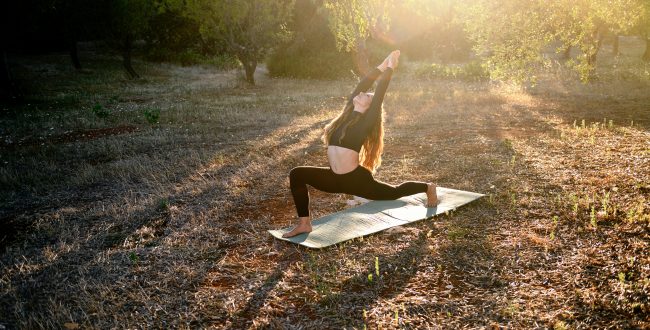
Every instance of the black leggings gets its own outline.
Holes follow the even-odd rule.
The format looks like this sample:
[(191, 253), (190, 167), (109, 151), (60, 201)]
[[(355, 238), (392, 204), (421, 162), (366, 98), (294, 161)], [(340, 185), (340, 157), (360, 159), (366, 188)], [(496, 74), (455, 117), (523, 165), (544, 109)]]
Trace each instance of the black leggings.
[(413, 181), (405, 182), (397, 186), (390, 185), (376, 180), (372, 177), (372, 173), (363, 166), (359, 166), (352, 171), (344, 174), (336, 174), (328, 167), (321, 167), (302, 166), (293, 168), (290, 172), (290, 187), (299, 217), (305, 217), (309, 216), (309, 194), (307, 184), (319, 190), (330, 193), (344, 193), (354, 195), (372, 200), (393, 200), (401, 197), (423, 192), (427, 192), (428, 184), (423, 182), (415, 182)]

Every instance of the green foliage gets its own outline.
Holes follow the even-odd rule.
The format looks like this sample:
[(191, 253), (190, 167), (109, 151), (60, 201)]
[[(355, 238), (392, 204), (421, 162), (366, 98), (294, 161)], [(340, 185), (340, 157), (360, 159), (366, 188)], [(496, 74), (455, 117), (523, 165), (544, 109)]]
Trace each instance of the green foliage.
[(262, 61), (273, 47), (287, 40), (290, 35), (285, 25), (293, 5), (293, 0), (259, 0), (249, 1), (245, 0), (229, 1), (223, 0), (219, 1), (207, 0), (187, 0), (187, 14), (198, 22), (201, 36), (206, 40), (213, 40), (224, 45), (228, 52), (236, 56), (242, 63), (246, 71), (246, 78), (249, 82), (254, 83), (253, 73), (258, 62)]
[(157, 124), (159, 120), (160, 114), (160, 109), (156, 108), (147, 108), (143, 110), (143, 114), (146, 120), (151, 124)]
[(94, 114), (99, 118), (106, 118), (110, 115), (110, 111), (106, 108), (104, 108), (101, 104), (97, 103), (91, 109)]
[(453, 227), (448, 230), (447, 235), (450, 240), (455, 241), (463, 238), (466, 237), (469, 232), (467, 229), (460, 227)]
[(561, 321), (557, 321), (553, 326), (553, 329), (556, 330), (564, 330), (569, 329), (565, 322)]
[(158, 9), (155, 15), (150, 19), (145, 36), (146, 45), (145, 50), (146, 57), (151, 60), (158, 61), (166, 61), (179, 62), (184, 65), (195, 64), (194, 59), (188, 58), (188, 55), (201, 54), (216, 54), (224, 51), (213, 45), (209, 45), (204, 43), (200, 35), (198, 22), (192, 19), (184, 14), (184, 7), (179, 4), (175, 5), (168, 3), (163, 3)]
[(299, 78), (334, 79), (345, 75), (353, 66), (352, 60), (348, 53), (341, 52), (337, 50), (334, 37), (330, 30), (326, 19), (318, 8), (308, 0), (296, 0), (291, 19), (286, 26), (292, 35), (291, 39), (276, 48), (267, 61), (267, 67), (271, 76), (279, 76)]
[(213, 66), (221, 70), (228, 70), (240, 67), (239, 61), (233, 56), (227, 53), (214, 55), (207, 53), (201, 53), (193, 49), (187, 49), (176, 52), (163, 48), (157, 48), (155, 49), (148, 50), (146, 57), (149, 60), (160, 62), (169, 62), (182, 65), (182, 66), (203, 65)]
[(107, 34), (110, 43), (121, 50), (125, 47), (125, 40), (129, 40), (132, 42), (142, 37), (149, 27), (149, 23), (156, 12), (155, 2), (151, 0), (113, 0), (109, 2), (108, 10), (109, 24), (105, 27), (108, 29)]
[(585, 0), (573, 2), (554, 0), (549, 7), (550, 24), (548, 28), (553, 34), (553, 38), (561, 41), (564, 46), (572, 46), (577, 48), (581, 51), (577, 58), (568, 61), (566, 65), (576, 71), (585, 82), (591, 79), (595, 68), (596, 57), (601, 46), (604, 35), (608, 33), (623, 34), (631, 31), (641, 18), (642, 9), (640, 0)]
[(593, 205), (591, 208), (590, 217), (590, 221), (591, 225), (595, 228), (597, 228), (597, 220), (595, 208)]
[(647, 202), (645, 198), (641, 198), (637, 203), (632, 205), (626, 212), (626, 218), (627, 222), (632, 223), (643, 223), (650, 224), (650, 213), (647, 208)]
[(169, 208), (169, 203), (168, 199), (164, 198), (160, 198), (158, 202), (158, 209), (162, 211), (168, 210)]
[(107, 44), (121, 53), (124, 68), (127, 74), (131, 78), (139, 78), (138, 73), (132, 68), (131, 59), (135, 41), (142, 39), (149, 26), (150, 21), (156, 12), (156, 3), (151, 0), (112, 0), (108, 1), (107, 12), (107, 21), (105, 27), (105, 34)]
[(343, 76), (348, 73), (352, 65), (351, 57), (342, 53), (334, 52), (315, 53), (309, 52), (306, 54), (300, 51), (292, 52), (292, 48), (279, 49), (272, 54), (267, 62), (267, 67), (271, 76), (278, 77), (306, 78), (319, 79), (335, 79)]
[[(447, 0), (430, 1), (409, 0), (396, 2), (398, 6), (409, 12), (403, 14), (391, 12), (391, 21), (396, 32), (410, 28), (415, 21), (417, 26), (410, 31), (408, 39), (400, 42), (399, 47), (411, 59), (429, 59), (432, 55), (438, 60), (444, 63), (453, 61), (466, 60), (471, 52), (472, 45), (464, 28), (460, 13), (463, 9), (463, 1)], [(402, 26), (406, 28), (397, 29)]]
[(568, 66), (578, 73), (583, 81), (589, 81), (595, 67), (595, 60), (604, 36), (608, 31), (619, 34), (631, 31), (641, 18), (642, 9), (640, 0), (582, 0), (578, 1), (558, 0), (547, 1), (537, 0), (533, 1), (515, 0), (479, 0), (466, 6), (464, 12), (464, 19), (469, 36), (476, 44), (475, 49), (478, 53), (486, 56), (486, 63), (492, 78), (512, 80), (517, 82), (536, 81), (535, 73), (549, 66), (550, 59), (542, 55), (545, 48), (557, 41), (562, 42), (558, 52), (570, 47), (577, 47), (581, 51), (578, 57), (567, 62)]
[(437, 58), (443, 61), (455, 59), (465, 59), (469, 55), (470, 45), (457, 14), (457, 1), (418, 1), (372, 0), (338, 1), (331, 0), (323, 3), (324, 10), (328, 16), (330, 29), (335, 37), (337, 49), (351, 52), (359, 57), (358, 69), (364, 70), (366, 58), (371, 64), (383, 60), (387, 52), (398, 48), (411, 59), (429, 59), (434, 52)]
[(377, 27), (381, 21), (383, 29), (388, 29), (388, 25), (390, 21), (389, 11), (394, 5), (392, 0), (356, 0), (346, 1), (324, 0), (324, 8), (329, 12), (329, 23), (336, 40), (337, 49), (341, 50), (350, 51), (356, 50), (359, 43), (369, 37), (372, 29)]
[(546, 60), (542, 56), (541, 51), (544, 45), (552, 40), (552, 36), (543, 23), (548, 18), (544, 11), (546, 6), (544, 1), (533, 1), (511, 0), (503, 1), (479, 0), (465, 8), (463, 15), (470, 38), (475, 42), (475, 51), (485, 57), (485, 64), (492, 78), (498, 80), (506, 79), (521, 82), (535, 80), (534, 72), (540, 65), (544, 65)]
[(134, 264), (137, 264), (139, 260), (139, 256), (134, 252), (130, 252), (129, 256), (129, 260)]
[(414, 74), (419, 77), (432, 79), (441, 78), (448, 78), (466, 80), (481, 80), (489, 78), (489, 73), (480, 62), (476, 61), (461, 65), (447, 65), (434, 63), (429, 65), (420, 67), (416, 69)]

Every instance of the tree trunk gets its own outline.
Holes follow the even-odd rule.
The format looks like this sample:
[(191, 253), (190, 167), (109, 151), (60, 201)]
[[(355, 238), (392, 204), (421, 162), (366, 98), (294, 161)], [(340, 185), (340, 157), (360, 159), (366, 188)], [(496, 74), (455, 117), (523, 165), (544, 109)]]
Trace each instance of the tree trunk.
[(594, 52), (588, 56), (587, 63), (590, 65), (594, 65), (596, 61), (598, 53), (601, 47), (604, 36), (604, 32), (603, 34), (598, 28), (593, 34), (594, 39), (596, 39), (596, 48)]
[(81, 70), (82, 68), (79, 59), (78, 55), (77, 40), (69, 42), (69, 49), (71, 60), (73, 65), (76, 70)]
[(255, 85), (254, 73), (255, 73), (257, 62), (256, 60), (252, 60), (243, 55), (239, 55), (241, 56), (238, 56), (240, 60), (243, 64), (245, 71), (245, 80), (251, 84), (251, 85)]
[(3, 49), (2, 54), (2, 64), (0, 67), (0, 86), (4, 88), (10, 85), (12, 81), (8, 65), (7, 54)]
[(647, 35), (644, 39), (645, 39), (646, 45), (645, 51), (643, 57), (642, 56), (643, 61), (648, 62), (650, 62), (650, 39)]
[(619, 51), (619, 38), (618, 34), (614, 34), (613, 38), (614, 37), (612, 49), (612, 55), (614, 56), (618, 56), (620, 52)]
[(567, 60), (570, 58), (570, 55), (572, 47), (571, 45), (567, 45), (560, 59)]
[(10, 72), (9, 67), (7, 55), (7, 50), (0, 50), (2, 58), (0, 60), (3, 63), (0, 63), (0, 100), (5, 99), (14, 99), (19, 96), (19, 94)]
[(139, 78), (140, 77), (137, 72), (133, 69), (131, 62), (132, 48), (133, 46), (132, 41), (130, 37), (126, 37), (124, 41), (123, 48), (123, 65), (127, 73), (131, 79)]

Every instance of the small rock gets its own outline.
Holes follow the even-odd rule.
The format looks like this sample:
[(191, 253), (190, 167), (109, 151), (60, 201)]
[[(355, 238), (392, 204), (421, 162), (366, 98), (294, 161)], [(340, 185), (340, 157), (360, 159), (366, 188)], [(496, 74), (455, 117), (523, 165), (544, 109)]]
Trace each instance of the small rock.
[(407, 232), (409, 231), (405, 228), (401, 226), (395, 226), (397, 227), (392, 227), (388, 229), (387, 229), (385, 233), (389, 235), (400, 234), (402, 234)]

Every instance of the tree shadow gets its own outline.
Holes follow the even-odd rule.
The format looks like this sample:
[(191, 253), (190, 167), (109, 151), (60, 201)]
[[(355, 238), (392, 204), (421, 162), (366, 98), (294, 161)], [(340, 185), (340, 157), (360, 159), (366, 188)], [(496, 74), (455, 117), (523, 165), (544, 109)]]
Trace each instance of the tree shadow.
[(235, 329), (248, 328), (266, 302), (268, 298), (269, 293), (275, 289), (277, 285), (285, 276), (285, 271), (302, 258), (298, 256), (302, 254), (299, 249), (292, 247), (286, 247), (281, 257), (279, 262), (273, 271), (268, 275), (263, 283), (255, 289), (250, 291), (255, 293), (248, 300), (245, 306), (233, 316), (229, 318), (232, 323), (227, 329)]
[[(3, 321), (15, 325), (19, 316), (36, 315), (47, 309), (48, 303), (55, 301), (74, 307), (77, 302), (73, 296), (60, 294), (92, 281), (95, 288), (113, 288), (116, 282), (130, 283), (120, 289), (127, 296), (129, 290), (148, 286), (147, 282), (157, 283), (163, 278), (176, 279), (173, 268), (158, 261), (159, 257), (153, 252), (168, 236), (194, 224), (189, 223), (176, 228), (168, 228), (172, 216), (169, 206), (181, 205), (187, 201), (194, 201), (197, 205), (187, 213), (182, 214), (183, 218), (189, 219), (207, 212), (221, 211), (218, 201), (223, 198), (224, 192), (222, 188), (215, 188), (210, 185), (219, 182), (227, 182), (241, 174), (239, 164), (227, 164), (211, 173), (215, 180), (207, 183), (198, 195), (194, 189), (168, 195), (164, 204), (154, 200), (129, 215), (128, 221), (116, 221), (107, 216), (93, 219), (71, 218), (85, 223), (82, 230), (91, 232), (88, 239), (80, 243), (78, 247), (58, 254), (56, 260), (31, 272), (12, 276), (10, 280), (16, 289), (1, 296), (0, 312), (8, 317)], [(219, 263), (226, 255), (226, 251), (241, 243), (238, 239), (226, 234), (209, 243), (215, 245), (198, 254), (184, 252), (180, 255), (192, 255), (191, 259), (175, 260), (181, 264), (191, 263), (195, 271), (190, 279), (179, 281), (178, 287), (183, 290), (183, 296), (191, 300), (192, 295), (200, 286), (211, 265)], [(130, 254), (115, 252), (126, 239), (142, 229), (153, 229), (154, 238)], [(322, 127), (325, 121), (319, 121), (296, 131), (289, 137), (272, 147), (281, 149), (300, 142), (314, 129)], [(146, 282), (132, 281), (127, 278), (131, 275), (152, 267), (159, 270)], [(147, 313), (139, 304), (127, 303), (121, 308), (126, 313)], [(285, 167), (288, 174), (291, 158), (286, 158), (265, 165), (269, 167)], [(93, 229), (93, 223), (113, 223), (110, 231)], [(247, 179), (262, 183), (268, 172), (262, 171)], [(250, 302), (249, 311), (259, 307), (254, 302), (261, 299), (268, 285), (262, 288), (257, 298)], [(57, 240), (45, 233), (38, 241), (44, 246)], [(312, 150), (319, 141), (315, 140), (301, 146), (301, 150)], [(226, 152), (238, 150), (242, 145), (233, 145), (221, 150)], [(15, 239), (2, 241), (7, 248), (19, 241)], [(176, 182), (189, 181), (196, 169)], [(103, 199), (95, 194), (96, 199), (91, 199), (85, 202), (96, 203)], [(116, 192), (110, 191), (113, 195), (129, 194), (129, 191)], [(214, 228), (218, 228), (227, 224), (213, 223)], [(24, 229), (30, 229), (32, 223), (24, 223)], [(170, 299), (168, 304), (177, 304), (176, 299)], [(108, 258), (103, 257), (109, 250), (113, 251)], [(273, 279), (278, 278), (279, 272), (268, 283), (276, 283)], [(21, 310), (14, 310), (17, 305), (22, 305)], [(254, 140), (249, 145), (256, 145)], [(200, 201), (207, 202), (201, 205)]]
[[(462, 280), (466, 275), (455, 270), (458, 266), (457, 250), (465, 250), (466, 241), (453, 241), (436, 252), (438, 257), (432, 256), (430, 237), (443, 234), (434, 225), (432, 221), (424, 224), (430, 231), (424, 230), (420, 231), (416, 238), (410, 241), (407, 247), (396, 251), (392, 254), (377, 256), (381, 275), (377, 276), (374, 264), (368, 267), (366, 271), (352, 277), (337, 285), (337, 293), (327, 295), (317, 303), (317, 308), (320, 315), (328, 320), (327, 326), (336, 327), (358, 327), (369, 326), (372, 322), (371, 318), (364, 317), (364, 311), (371, 311), (379, 301), (384, 301), (402, 294), (412, 281), (417, 277), (419, 272), (437, 265), (444, 266), (433, 273), (427, 275), (431, 280), (426, 287), (428, 294), (448, 295), (450, 290), (446, 288), (450, 280), (454, 287), (453, 294), (457, 296), (461, 294), (463, 290), (472, 290)], [(476, 232), (471, 241), (471, 246), (481, 246), (482, 254), (464, 262), (463, 267), (480, 267), (486, 263), (503, 263), (503, 257), (495, 253), (492, 248), (485, 232)], [(458, 211), (457, 216), (466, 213), (472, 213), (474, 209), (485, 206), (479, 204), (465, 207), (462, 211)], [(502, 283), (498, 279), (499, 274), (494, 274), (495, 283)], [(442, 306), (442, 310), (446, 311), (448, 307)], [(431, 236), (431, 231), (436, 232)], [(371, 280), (368, 275), (373, 275)], [(430, 298), (435, 301), (435, 296)], [(500, 284), (495, 288), (501, 288)]]

